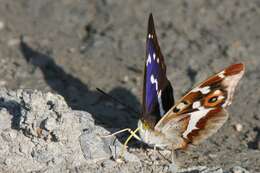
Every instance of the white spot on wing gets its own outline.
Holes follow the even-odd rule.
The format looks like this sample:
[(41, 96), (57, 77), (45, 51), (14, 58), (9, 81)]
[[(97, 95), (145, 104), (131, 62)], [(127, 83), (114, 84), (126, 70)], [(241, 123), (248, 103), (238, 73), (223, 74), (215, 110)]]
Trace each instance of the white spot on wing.
[(163, 116), (165, 112), (163, 108), (161, 96), (161, 89), (158, 93), (158, 101), (159, 105), (160, 115)]
[(200, 92), (203, 94), (206, 94), (210, 92), (210, 87), (208, 86), (201, 88)]
[(158, 82), (156, 78), (155, 79), (153, 75), (152, 74), (150, 79), (151, 83), (156, 85), (156, 91), (158, 91)]
[(151, 58), (150, 54), (148, 54), (147, 63), (146, 61), (146, 66), (148, 66), (149, 62), (151, 65)]
[(155, 61), (156, 56), (155, 52), (154, 54), (153, 52), (153, 58)]
[(187, 128), (183, 134), (183, 137), (187, 139), (187, 135), (194, 130), (199, 129), (196, 126), (196, 125), (200, 119), (206, 116), (209, 111), (213, 109), (214, 108), (206, 109), (204, 107), (200, 107), (202, 108), (198, 111), (197, 111), (190, 113), (190, 118), (189, 123), (187, 127)]
[(206, 94), (210, 92), (210, 87), (208, 86), (206, 86), (202, 88), (198, 87), (194, 88), (191, 92), (198, 92), (198, 91), (202, 93), (202, 94)]
[(201, 105), (200, 101), (197, 101), (192, 104), (192, 108), (195, 109), (199, 108)]
[(182, 103), (179, 103), (176, 107), (177, 109), (181, 110), (187, 106), (185, 104), (181, 102)]
[(222, 95), (218, 96), (218, 99), (220, 100), (226, 98)]
[(224, 71), (221, 72), (217, 75), (221, 78), (224, 78), (225, 77), (224, 73), (226, 72)]
[(218, 94), (216, 95), (221, 94), (221, 91), (220, 90), (216, 90), (215, 89), (214, 94)]
[(157, 58), (157, 62), (159, 65), (159, 58)]

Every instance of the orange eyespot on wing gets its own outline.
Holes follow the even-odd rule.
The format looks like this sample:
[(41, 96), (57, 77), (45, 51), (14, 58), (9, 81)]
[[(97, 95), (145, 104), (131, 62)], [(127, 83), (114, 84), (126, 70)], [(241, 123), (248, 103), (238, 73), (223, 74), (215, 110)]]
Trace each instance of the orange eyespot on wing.
[(216, 90), (212, 93), (211, 93), (205, 97), (203, 104), (203, 106), (208, 107), (214, 107), (221, 104), (221, 103), (225, 103), (224, 102), (225, 97), (223, 92), (219, 90)]

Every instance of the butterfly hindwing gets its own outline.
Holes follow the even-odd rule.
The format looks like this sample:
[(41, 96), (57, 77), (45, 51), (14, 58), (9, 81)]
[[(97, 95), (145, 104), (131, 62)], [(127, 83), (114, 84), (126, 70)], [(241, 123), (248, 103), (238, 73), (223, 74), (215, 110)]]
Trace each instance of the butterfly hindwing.
[(144, 71), (143, 97), (143, 113), (142, 118), (154, 125), (174, 104), (173, 91), (172, 87), (166, 76), (166, 67), (162, 53), (161, 53), (156, 34), (152, 15), (150, 15), (149, 19), (146, 46), (146, 57)]
[(166, 137), (171, 138), (175, 135), (180, 135), (183, 140), (189, 143), (197, 144), (199, 143), (213, 134), (222, 126), (227, 119), (228, 115), (225, 109), (229, 104), (230, 106), (234, 93), (235, 87), (236, 87), (244, 72), (244, 64), (235, 64), (230, 66), (224, 70), (209, 78), (200, 84), (189, 92), (177, 102), (177, 104), (170, 109), (164, 117), (159, 121), (155, 127), (155, 129), (163, 133)]

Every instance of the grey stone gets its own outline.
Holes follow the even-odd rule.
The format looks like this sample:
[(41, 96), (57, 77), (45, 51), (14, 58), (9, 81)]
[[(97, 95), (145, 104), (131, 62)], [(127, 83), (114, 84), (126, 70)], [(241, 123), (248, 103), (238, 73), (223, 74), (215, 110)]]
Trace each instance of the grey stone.
[[(82, 152), (79, 140), (81, 133), (81, 127), (79, 117), (69, 108), (64, 100), (61, 96), (50, 93), (44, 93), (34, 90), (23, 90), (11, 91), (4, 89), (0, 89), (0, 103), (1, 109), (0, 134), (0, 153), (1, 153), (0, 172), (25, 172), (47, 170), (51, 172), (66, 165), (66, 169), (76, 167), (86, 162)], [(52, 170), (49, 166), (53, 167)]]
[(11, 116), (7, 109), (6, 108), (2, 108), (0, 111), (0, 116), (1, 114), (0, 119), (0, 129), (4, 130), (5, 129), (11, 128)]
[(56, 119), (53, 117), (49, 117), (44, 121), (44, 125), (43, 125), (45, 129), (47, 129), (49, 131), (53, 131), (57, 126)]
[(124, 157), (125, 161), (130, 162), (136, 162), (141, 164), (141, 163), (140, 159), (135, 155), (136, 154), (130, 153), (126, 151), (124, 155)]
[[(108, 159), (112, 156), (111, 155), (109, 149), (109, 145), (106, 145), (107, 143), (107, 142), (98, 136), (98, 134), (92, 131), (90, 131), (83, 133), (80, 137), (80, 141), (82, 149), (85, 159), (89, 160), (98, 161)], [(107, 146), (106, 148), (105, 145)]]
[(110, 170), (118, 164), (114, 161), (112, 160), (106, 160), (104, 161), (103, 161), (101, 165), (102, 165), (102, 167), (106, 168), (104, 169), (109, 169)]
[(196, 167), (192, 167), (185, 169), (179, 170), (178, 173), (223, 173), (223, 172), (222, 168), (217, 167), (215, 168), (209, 168), (205, 166), (194, 166)]
[(245, 169), (239, 166), (236, 166), (231, 169), (231, 173), (248, 173), (250, 172)]
[(171, 163), (170, 165), (169, 163), (168, 170), (168, 171), (173, 173), (178, 172), (179, 168), (179, 166), (175, 163)]

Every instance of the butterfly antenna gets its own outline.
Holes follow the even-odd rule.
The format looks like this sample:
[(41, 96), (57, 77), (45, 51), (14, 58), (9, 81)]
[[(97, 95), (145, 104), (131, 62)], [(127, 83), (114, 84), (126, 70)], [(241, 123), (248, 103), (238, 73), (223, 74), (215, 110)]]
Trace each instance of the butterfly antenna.
[(130, 106), (122, 102), (116, 98), (109, 94), (99, 88), (96, 88), (96, 90), (105, 96), (122, 105), (123, 106), (129, 111), (135, 114), (140, 115), (140, 112), (139, 112)]

